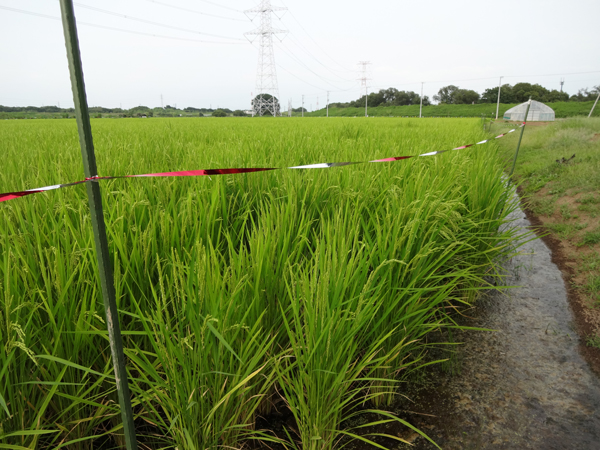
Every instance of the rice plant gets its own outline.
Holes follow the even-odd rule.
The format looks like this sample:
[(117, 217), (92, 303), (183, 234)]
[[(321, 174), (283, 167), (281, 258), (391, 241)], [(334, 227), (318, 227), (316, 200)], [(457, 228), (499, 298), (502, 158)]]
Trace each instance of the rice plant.
[[(412, 160), (305, 171), (289, 170), (231, 176), (172, 179), (129, 179), (104, 182), (102, 189), (139, 442), (146, 448), (198, 449), (249, 446), (253, 441), (276, 442), (287, 447), (324, 450), (340, 447), (350, 439), (371, 440), (365, 428), (348, 429), (348, 419), (377, 410), (381, 421), (398, 420), (385, 409), (401, 391), (405, 373), (424, 364), (428, 332), (458, 326), (452, 313), (474, 303), (478, 290), (488, 287), (499, 258), (512, 251), (513, 233), (498, 231), (512, 207), (495, 143), (470, 149)], [(120, 423), (84, 188), (78, 186), (0, 204), (0, 448), (122, 448)], [(320, 162), (361, 161), (447, 149), (483, 139), (478, 120), (449, 120), (257, 119), (158, 119), (146, 120), (92, 121), (100, 175), (119, 175), (206, 168), (247, 167), (281, 167)], [(0, 150), (6, 159), (0, 178), (0, 193), (82, 179), (75, 121), (30, 121), (0, 122)], [(266, 422), (274, 410), (284, 411), (292, 420), (282, 433), (256, 424)]]

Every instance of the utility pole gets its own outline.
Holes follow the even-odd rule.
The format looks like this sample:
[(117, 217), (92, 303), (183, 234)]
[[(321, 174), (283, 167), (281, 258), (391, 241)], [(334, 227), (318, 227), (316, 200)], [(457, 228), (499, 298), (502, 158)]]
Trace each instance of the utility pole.
[(317, 105), (316, 109), (319, 110), (319, 96), (317, 96), (317, 100), (316, 107)]
[(161, 109), (164, 109), (163, 99), (163, 95), (162, 94), (160, 95), (161, 101)]
[(327, 117), (329, 117), (328, 113), (329, 109), (329, 91), (327, 91)]
[(365, 88), (365, 117), (368, 117), (368, 104), (367, 106), (368, 98), (368, 91), (367, 80), (369, 80), (369, 78), (367, 78), (367, 71), (368, 67), (371, 63), (368, 61), (361, 61), (357, 64), (362, 67), (362, 77), (358, 78), (361, 82), (361, 86)]
[(498, 117), (499, 109), (500, 100), (501, 84), (503, 76), (501, 76), (500, 79), (499, 84), (499, 88), (497, 104), (496, 119), (497, 121)]
[(302, 117), (304, 117), (304, 93), (302, 96)]
[[(260, 23), (259, 27), (252, 31), (245, 33), (245, 36), (252, 42), (249, 36), (259, 37), (259, 53), (257, 70), (256, 87), (258, 94), (254, 106), (255, 113), (260, 116), (269, 113), (274, 117), (280, 115), (279, 94), (273, 44), (273, 36), (279, 34), (286, 33), (286, 30), (276, 29), (272, 26), (272, 15), (274, 12), (287, 10), (287, 8), (279, 7), (273, 7), (270, 0), (261, 0), (258, 6), (252, 9), (244, 11), (249, 18), (253, 21), (257, 16), (260, 16)], [(265, 98), (265, 94), (270, 95), (270, 98)]]
[(101, 192), (99, 182), (93, 178), (98, 176), (93, 140), (86, 95), (78, 37), (72, 0), (60, 0), (61, 14), (68, 60), (80, 144), (91, 216), (98, 269), (105, 312), (105, 321), (107, 328), (115, 377), (116, 386), (123, 425), (123, 431), (127, 450), (137, 450), (137, 443), (133, 419), (133, 415), (122, 341), (111, 260), (103, 213)]
[(290, 98), (288, 101), (288, 117), (292, 117), (292, 101)]
[(597, 104), (599, 99), (600, 99), (600, 85), (598, 88), (599, 92), (598, 96), (588, 116), (588, 118), (591, 118), (593, 112)]
[(422, 118), (422, 114), (423, 98), (423, 88), (424, 82), (421, 82), (421, 92), (420, 109), (420, 113), (419, 117)]
[(565, 79), (563, 78), (561, 78), (560, 85), (561, 87), (560, 91), (562, 94), (563, 90), (563, 86), (565, 82)]

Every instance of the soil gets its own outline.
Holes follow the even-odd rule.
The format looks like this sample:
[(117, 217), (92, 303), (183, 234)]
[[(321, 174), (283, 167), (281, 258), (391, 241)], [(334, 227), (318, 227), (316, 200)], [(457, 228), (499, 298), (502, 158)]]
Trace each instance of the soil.
[[(576, 272), (577, 258), (589, 253), (591, 249), (577, 248), (571, 243), (565, 240), (561, 241), (549, 232), (547, 225), (558, 222), (556, 217), (544, 217), (536, 215), (521, 201), (524, 211), (532, 227), (550, 249), (552, 254), (552, 262), (558, 266), (565, 280), (569, 302), (573, 312), (578, 334), (580, 338), (579, 350), (595, 373), (600, 377), (600, 349), (585, 345), (586, 338), (595, 334), (600, 328), (600, 310), (591, 308), (588, 300), (576, 286), (583, 284), (584, 277)], [(579, 196), (573, 197), (564, 197), (557, 204), (574, 205)], [(595, 228), (600, 221), (596, 219), (590, 225), (591, 218), (586, 218), (588, 229)]]

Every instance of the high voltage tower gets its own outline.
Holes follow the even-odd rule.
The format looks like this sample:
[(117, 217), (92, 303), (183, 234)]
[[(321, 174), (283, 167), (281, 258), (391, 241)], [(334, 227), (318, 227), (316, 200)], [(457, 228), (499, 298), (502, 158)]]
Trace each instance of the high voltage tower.
[(359, 79), (361, 82), (361, 86), (364, 87), (365, 91), (365, 117), (369, 116), (368, 115), (367, 105), (368, 91), (368, 87), (367, 82), (369, 79), (367, 76), (368, 65), (372, 63), (368, 61), (361, 61), (357, 64), (362, 67), (362, 75)]
[(257, 97), (253, 100), (253, 110), (255, 115), (263, 116), (266, 112), (274, 116), (280, 116), (279, 94), (273, 44), (273, 36), (279, 34), (286, 33), (286, 30), (275, 29), (272, 25), (272, 14), (279, 11), (284, 11), (288, 8), (278, 7), (273, 7), (270, 0), (262, 0), (259, 5), (252, 9), (244, 11), (249, 18), (253, 21), (257, 16), (260, 16), (260, 26), (252, 31), (245, 33), (252, 43), (254, 41), (249, 36), (259, 36), (259, 54), (257, 70), (256, 89), (258, 93)]

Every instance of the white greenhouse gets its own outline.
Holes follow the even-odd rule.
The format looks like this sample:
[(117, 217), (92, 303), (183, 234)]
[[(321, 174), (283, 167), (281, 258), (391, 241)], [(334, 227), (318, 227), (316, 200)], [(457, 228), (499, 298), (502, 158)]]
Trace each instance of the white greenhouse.
[[(542, 103), (532, 100), (530, 109), (528, 114), (527, 121), (555, 121), (555, 113), (553, 109)], [(527, 101), (506, 111), (503, 116), (504, 120), (519, 121), (523, 121), (527, 107)]]

